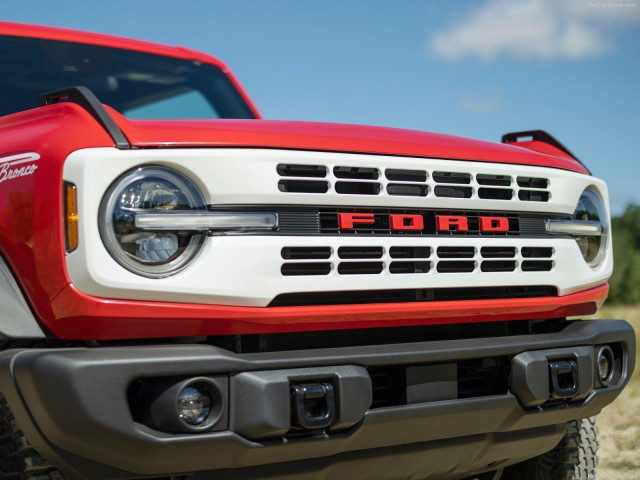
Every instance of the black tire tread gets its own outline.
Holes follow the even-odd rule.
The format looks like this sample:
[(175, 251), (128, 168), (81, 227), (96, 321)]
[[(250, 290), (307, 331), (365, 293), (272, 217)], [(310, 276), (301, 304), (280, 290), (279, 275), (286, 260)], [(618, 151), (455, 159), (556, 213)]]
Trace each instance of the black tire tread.
[(4, 396), (0, 392), (0, 479), (5, 480), (64, 480), (63, 475), (33, 448), (19, 428)]
[(592, 480), (596, 478), (596, 469), (598, 462), (597, 452), (599, 447), (598, 430), (596, 423), (596, 415), (585, 419), (568, 422), (565, 436), (555, 448), (546, 453), (534, 458), (506, 468), (501, 480)]

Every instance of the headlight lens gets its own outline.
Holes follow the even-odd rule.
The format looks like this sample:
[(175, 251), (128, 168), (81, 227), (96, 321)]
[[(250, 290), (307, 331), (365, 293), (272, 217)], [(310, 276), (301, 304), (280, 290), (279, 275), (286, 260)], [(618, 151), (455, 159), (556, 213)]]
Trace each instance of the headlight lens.
[(207, 233), (175, 230), (151, 231), (135, 227), (135, 214), (142, 213), (206, 210), (206, 205), (202, 196), (193, 183), (180, 173), (165, 167), (148, 166), (138, 168), (123, 175), (110, 187), (101, 204), (99, 224), (102, 240), (112, 257), (125, 268), (139, 275), (154, 278), (165, 277), (176, 273), (186, 267), (200, 249)]
[(573, 219), (577, 221), (592, 222), (596, 222), (600, 224), (602, 228), (601, 234), (597, 235), (586, 235), (576, 236), (576, 241), (585, 260), (590, 267), (595, 268), (599, 266), (604, 258), (605, 254), (608, 234), (607, 216), (603, 200), (598, 192), (588, 187), (582, 194), (573, 215)]

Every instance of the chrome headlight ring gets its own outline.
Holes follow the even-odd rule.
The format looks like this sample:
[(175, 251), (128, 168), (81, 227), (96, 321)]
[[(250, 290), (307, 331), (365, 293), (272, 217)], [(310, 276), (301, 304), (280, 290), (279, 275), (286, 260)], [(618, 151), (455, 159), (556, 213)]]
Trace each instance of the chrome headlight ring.
[(591, 187), (583, 191), (571, 219), (567, 220), (546, 220), (546, 232), (569, 235), (575, 238), (582, 255), (588, 266), (595, 270), (601, 265), (605, 258), (609, 235), (608, 217), (603, 198), (598, 191)]
[(206, 232), (176, 229), (159, 231), (143, 229), (137, 226), (135, 220), (137, 215), (158, 213), (206, 211), (206, 205), (202, 195), (193, 183), (183, 175), (172, 169), (156, 166), (142, 166), (124, 174), (115, 181), (108, 190), (101, 203), (98, 222), (102, 240), (108, 252), (120, 265), (134, 273), (151, 278), (160, 278), (175, 274), (186, 267), (200, 250), (206, 237)]

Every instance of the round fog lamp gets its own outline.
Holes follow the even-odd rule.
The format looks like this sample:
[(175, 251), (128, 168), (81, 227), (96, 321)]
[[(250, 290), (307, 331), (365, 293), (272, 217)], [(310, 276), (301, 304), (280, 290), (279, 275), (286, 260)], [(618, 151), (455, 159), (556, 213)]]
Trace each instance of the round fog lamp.
[(212, 401), (211, 396), (207, 388), (198, 384), (186, 386), (180, 393), (177, 400), (177, 412), (180, 419), (190, 425), (200, 425), (207, 419), (211, 411), (211, 407)]
[(600, 381), (604, 386), (608, 385), (611, 381), (613, 375), (614, 365), (614, 358), (612, 350), (608, 346), (600, 347), (597, 357), (597, 369)]

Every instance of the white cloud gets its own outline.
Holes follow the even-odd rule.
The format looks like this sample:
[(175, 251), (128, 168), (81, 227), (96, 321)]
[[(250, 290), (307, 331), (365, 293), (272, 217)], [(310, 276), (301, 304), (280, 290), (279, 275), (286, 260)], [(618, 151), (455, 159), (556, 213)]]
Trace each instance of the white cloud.
[(626, 3), (573, 0), (488, 0), (480, 6), (469, 11), (448, 28), (435, 34), (431, 39), (430, 46), (433, 53), (444, 58), (451, 59), (473, 56), (488, 60), (503, 56), (518, 59), (536, 58), (543, 59), (565, 59), (578, 60), (607, 53), (615, 49), (615, 35), (622, 27), (640, 24), (640, 0), (619, 0)]

